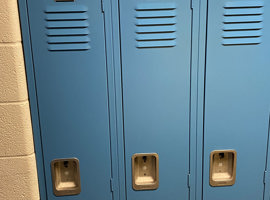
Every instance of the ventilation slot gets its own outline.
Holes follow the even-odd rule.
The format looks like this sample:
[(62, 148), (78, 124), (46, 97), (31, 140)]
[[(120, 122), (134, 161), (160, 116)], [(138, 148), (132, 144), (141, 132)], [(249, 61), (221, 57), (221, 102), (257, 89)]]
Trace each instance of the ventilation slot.
[(78, 51), (89, 50), (90, 46), (89, 44), (90, 40), (89, 36), (87, 8), (83, 6), (64, 6), (60, 7), (48, 7), (45, 12), (46, 16), (46, 21), (47, 37), (48, 47), (49, 51)]
[(171, 3), (146, 3), (140, 4), (136, 7), (136, 36), (137, 48), (155, 48), (168, 47), (172, 47), (176, 46), (176, 8), (175, 4)]
[(227, 2), (224, 7), (223, 36), (222, 34), (223, 41), (223, 45), (253, 45), (260, 44), (262, 41), (263, 17), (263, 1), (240, 1), (238, 2)]

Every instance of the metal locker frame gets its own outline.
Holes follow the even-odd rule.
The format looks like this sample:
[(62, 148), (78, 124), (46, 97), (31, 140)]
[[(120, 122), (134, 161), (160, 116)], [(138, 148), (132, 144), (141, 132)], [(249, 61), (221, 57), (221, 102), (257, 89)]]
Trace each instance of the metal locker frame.
[[(45, 200), (47, 199), (47, 188), (45, 179), (45, 175), (42, 145), (40, 129), (39, 116), (38, 106), (36, 93), (35, 78), (33, 66), (33, 59), (29, 26), (29, 20), (27, 4), (27, 0), (18, 0), (19, 9), (19, 13), (20, 17), (23, 42), (23, 46), (26, 70), (28, 89), (30, 103), (31, 115), (33, 131), (36, 156), (40, 196), (40, 199)], [(115, 87), (114, 68), (115, 62), (113, 50), (114, 48), (114, 42), (112, 34), (112, 28), (107, 28), (109, 29), (105, 29), (106, 47), (106, 52), (107, 74), (109, 106), (109, 112), (110, 122), (109, 126), (110, 130), (111, 154), (111, 164), (112, 168), (111, 171), (112, 177), (110, 181), (111, 191), (113, 195), (113, 199), (120, 199), (119, 182), (119, 177), (118, 160), (117, 137), (116, 110), (117, 109), (116, 104)], [(111, 0), (100, 0), (102, 6), (101, 10), (104, 14), (104, 23), (105, 27), (112, 27), (113, 22), (112, 21)]]
[[(118, 17), (119, 9), (117, 0), (103, 0), (105, 21), (106, 27), (112, 27), (106, 30), (107, 56), (109, 90), (110, 118), (112, 153), (112, 169), (113, 178), (111, 181), (111, 188), (113, 193), (114, 199), (122, 200), (126, 199), (125, 186), (125, 175), (123, 131), (122, 104), (121, 68), (120, 53), (119, 16)], [(204, 58), (205, 34), (206, 21), (203, 19), (206, 18), (206, 13), (202, 12), (206, 7), (205, 1), (201, 0), (190, 0), (193, 11), (192, 35), (191, 89), (190, 98), (191, 105), (190, 110), (190, 176), (188, 176), (188, 185), (190, 188), (190, 199), (192, 200), (201, 196), (201, 167), (202, 157), (200, 153), (202, 148), (202, 136), (200, 131), (203, 126), (201, 115), (203, 111), (203, 90), (202, 86), (204, 81)], [(19, 0), (20, 15), (22, 28), (22, 34), (24, 46), (25, 61), (27, 70), (28, 86), (31, 105), (31, 112), (33, 124), (33, 129), (35, 141), (35, 150), (37, 155), (37, 162), (39, 181), (40, 195), (41, 199), (47, 199), (45, 178), (42, 147), (39, 124), (39, 118), (36, 93), (31, 47), (31, 41), (29, 28), (24, 28), (29, 26), (28, 21), (27, 0)], [(197, 99), (201, 100), (197, 106)]]
[[(192, 37), (192, 62), (191, 66), (190, 119), (190, 174), (188, 182), (190, 189), (190, 200), (201, 199), (202, 195), (202, 187), (203, 176), (202, 172), (203, 166), (203, 152), (204, 104), (205, 65), (207, 22), (207, 0), (191, 0), (191, 6), (193, 10)], [(118, 0), (103, 0), (105, 21), (105, 26), (110, 28), (106, 29), (107, 57), (109, 94), (110, 116), (110, 120), (112, 163), (112, 170), (113, 178), (111, 181), (111, 188), (114, 199), (125, 200), (126, 196), (125, 185), (126, 185), (125, 174), (124, 139), (123, 132), (122, 99), (121, 66), (119, 22), (119, 14)], [(28, 87), (31, 104), (31, 112), (33, 124), (33, 129), (35, 141), (35, 150), (37, 154), (37, 163), (38, 169), (41, 199), (47, 200), (46, 189), (42, 148), (39, 124), (39, 116), (37, 106), (37, 101), (35, 93), (35, 78), (33, 74), (33, 68), (31, 48), (31, 41), (28, 27), (27, 0), (19, 0), (20, 13), (22, 28), (22, 32), (24, 48), (25, 60), (27, 71)], [(269, 187), (269, 169), (270, 155), (268, 152), (268, 163), (266, 171), (265, 187)], [(269, 192), (265, 192), (265, 199), (270, 196)]]
[(43, 153), (41, 139), (40, 131), (39, 118), (38, 110), (36, 93), (35, 80), (33, 68), (32, 51), (30, 39), (30, 32), (29, 28), (28, 18), (27, 1), (18, 0), (20, 18), (22, 33), (23, 45), (25, 64), (27, 79), (28, 89), (28, 93), (30, 101), (31, 116), (35, 150), (36, 154), (37, 168), (39, 185), (40, 199), (47, 199), (46, 189), (45, 176), (43, 158)]

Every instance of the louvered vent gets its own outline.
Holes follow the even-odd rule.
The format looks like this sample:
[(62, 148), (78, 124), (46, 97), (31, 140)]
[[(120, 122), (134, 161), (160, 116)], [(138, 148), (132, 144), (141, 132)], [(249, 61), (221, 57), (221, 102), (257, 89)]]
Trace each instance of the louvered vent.
[(263, 1), (236, 1), (234, 2), (227, 2), (224, 8), (224, 19), (223, 36), (222, 34), (223, 40), (223, 45), (249, 45), (260, 44), (262, 40), (263, 18)]
[(136, 7), (136, 36), (137, 48), (173, 47), (176, 45), (176, 8), (175, 4), (171, 3), (146, 3), (140, 4)]
[(87, 50), (91, 48), (89, 44), (90, 40), (89, 35), (88, 22), (87, 7), (83, 6), (75, 5), (73, 6), (49, 7), (45, 10), (46, 18), (47, 39), (48, 45), (48, 49), (51, 51), (68, 51)]

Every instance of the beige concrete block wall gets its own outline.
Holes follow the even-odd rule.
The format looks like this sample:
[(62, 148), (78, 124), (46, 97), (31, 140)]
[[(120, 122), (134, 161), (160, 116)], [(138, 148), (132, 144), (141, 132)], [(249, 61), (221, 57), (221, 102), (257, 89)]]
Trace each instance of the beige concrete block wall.
[(1, 29), (0, 34), (0, 42), (11, 42), (11, 43), (15, 42), (19, 42), (21, 41), (21, 37), (20, 26), (18, 26), (20, 22), (19, 21), (18, 9), (17, 2), (16, 0), (0, 0), (1, 5), (0, 8), (0, 25)]
[(32, 126), (31, 121), (29, 104), (27, 90), (26, 78), (24, 62), (20, 28), (17, 0), (0, 0), (0, 200), (39, 200), (39, 195), (38, 182), (33, 140)]
[[(28, 99), (26, 81), (24, 62), (23, 55), (22, 47), (21, 43), (0, 43), (0, 57), (1, 65), (0, 72), (1, 76), (0, 83), (1, 89), (0, 94), (0, 102), (20, 101), (24, 101)], [(0, 34), (2, 31), (2, 27), (1, 29)], [(1, 17), (0, 20), (1, 22)]]

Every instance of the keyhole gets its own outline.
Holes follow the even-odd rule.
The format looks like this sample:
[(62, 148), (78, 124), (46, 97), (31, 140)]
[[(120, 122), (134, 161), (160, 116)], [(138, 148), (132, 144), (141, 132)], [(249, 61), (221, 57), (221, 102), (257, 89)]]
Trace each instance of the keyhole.
[(67, 168), (68, 168), (68, 164), (69, 162), (68, 161), (64, 161), (64, 167)]
[(145, 164), (146, 163), (147, 157), (145, 156), (143, 156), (143, 160)]
[(225, 157), (224, 153), (219, 153), (219, 158), (222, 159)]

